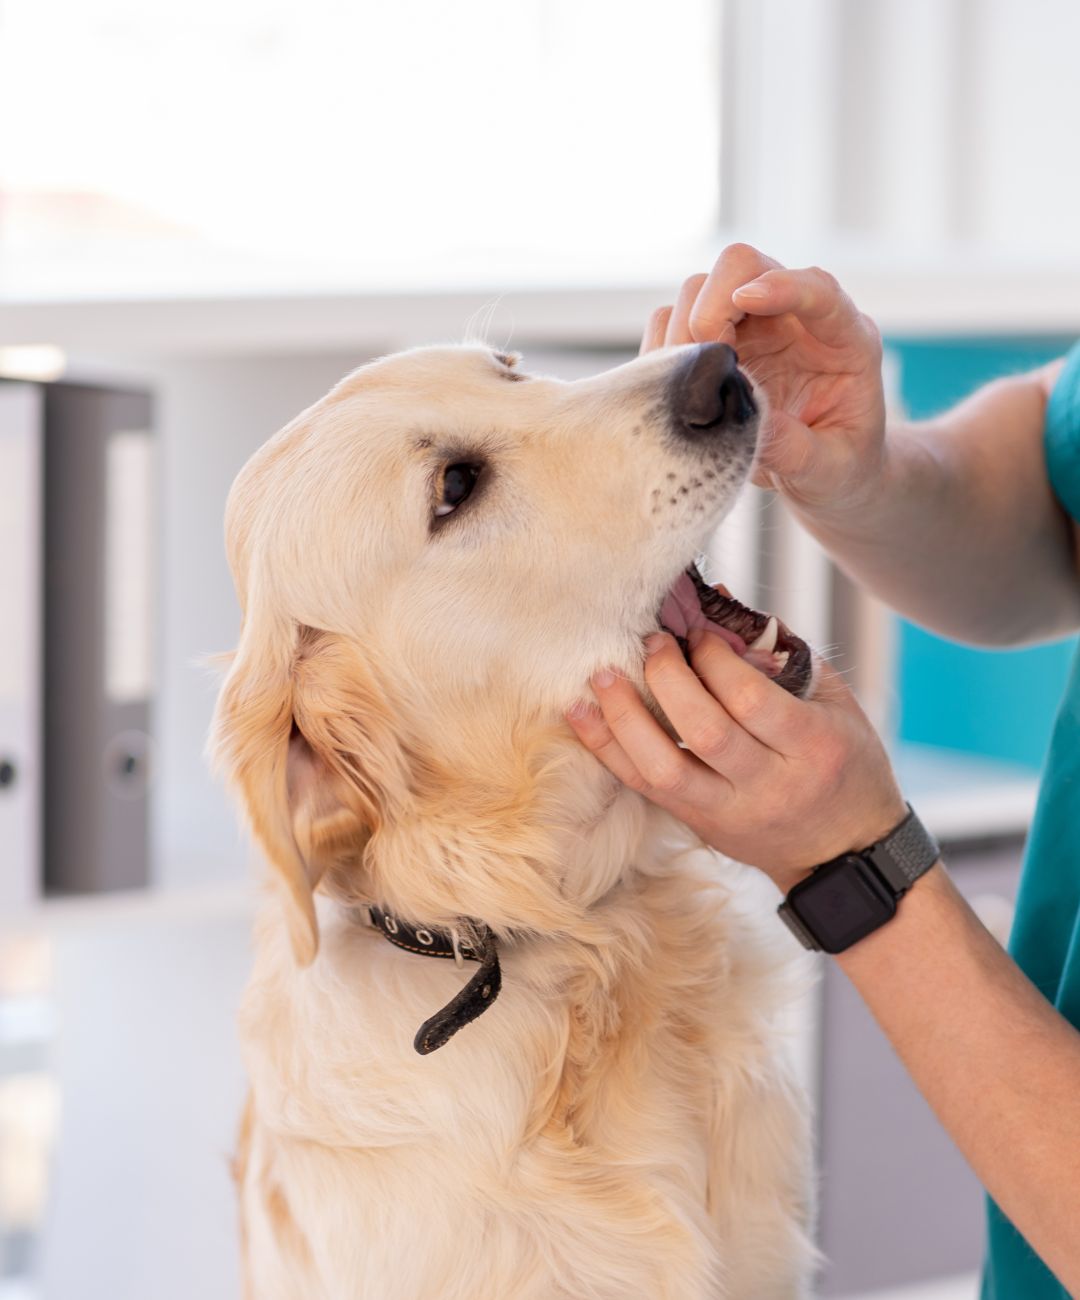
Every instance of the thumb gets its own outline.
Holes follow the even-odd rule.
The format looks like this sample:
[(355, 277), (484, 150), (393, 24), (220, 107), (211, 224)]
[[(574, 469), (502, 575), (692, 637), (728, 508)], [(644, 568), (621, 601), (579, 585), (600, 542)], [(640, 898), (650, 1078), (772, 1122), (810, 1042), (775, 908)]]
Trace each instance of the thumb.
[(812, 474), (821, 458), (820, 438), (798, 419), (783, 411), (774, 408), (769, 411), (762, 430), (753, 480), (758, 486), (775, 487), (781, 482), (796, 480)]

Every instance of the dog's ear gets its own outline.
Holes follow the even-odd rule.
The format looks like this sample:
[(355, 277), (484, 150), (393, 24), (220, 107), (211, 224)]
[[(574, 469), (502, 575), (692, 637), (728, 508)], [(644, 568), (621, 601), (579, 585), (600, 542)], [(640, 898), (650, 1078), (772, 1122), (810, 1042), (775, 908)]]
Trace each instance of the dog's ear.
[(246, 618), (240, 644), (217, 703), (211, 743), (215, 764), (223, 768), (240, 795), (254, 833), (283, 884), (286, 919), (293, 951), (299, 964), (309, 965), (318, 950), (318, 932), (313, 893), (326, 871), (360, 871), (365, 844), (381, 818), (382, 802), (375, 779), (382, 766), (368, 723), (380, 714), (357, 656), (342, 639), (296, 625), (271, 630)]

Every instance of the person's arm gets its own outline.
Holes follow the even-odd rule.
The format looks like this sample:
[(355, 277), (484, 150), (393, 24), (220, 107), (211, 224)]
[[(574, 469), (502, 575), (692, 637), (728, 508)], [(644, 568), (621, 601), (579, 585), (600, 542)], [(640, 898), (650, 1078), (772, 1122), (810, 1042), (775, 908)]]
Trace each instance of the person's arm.
[[(1080, 1293), (1080, 1036), (1036, 991), (963, 902), (939, 863), (901, 899), (895, 918), (836, 958), (873, 1012), (941, 1122), (1000, 1206), (1069, 1291)], [(680, 749), (662, 728), (631, 683), (611, 673), (597, 675), (592, 684), (600, 708), (583, 703), (568, 717), (577, 736), (618, 778), (689, 825), (703, 840), (729, 856), (762, 868), (785, 893), (813, 867), (845, 851), (865, 849), (897, 826), (907, 812), (881, 743), (840, 677), (824, 666), (813, 700), (797, 700), (740, 658), (719, 635), (694, 635), (690, 669), (672, 637), (658, 634), (647, 643), (646, 682), (687, 749)]]
[(983, 645), (1009, 645), (1067, 634), (1080, 626), (1080, 587), (1072, 528), (1048, 483), (1042, 445), (1048, 391), (1061, 366), (1060, 362), (1038, 372), (994, 382), (937, 420), (888, 428), (885, 463), (872, 495), (836, 508), (805, 506), (797, 498), (787, 497), (797, 518), (817, 537), (845, 571), (902, 614), (947, 637)]
[(902, 898), (896, 918), (836, 958), (886, 1033), (910, 1074), (983, 1185), (1070, 1294), (1080, 1296), (1080, 1035), (1037, 991), (978, 920), (939, 865)]
[(733, 245), (723, 251), (711, 273), (687, 279), (673, 308), (658, 309), (647, 328), (642, 350), (694, 341), (724, 340), (736, 346), (741, 363), (768, 398), (769, 410), (758, 450), (757, 480), (780, 491), (803, 524), (850, 574), (898, 610), (934, 630), (963, 641), (1000, 645), (1063, 634), (1080, 626), (1080, 589), (1072, 530), (1047, 481), (1041, 442), (1047, 395), (1058, 366), (989, 385), (953, 411), (931, 422), (886, 428), (881, 376), (881, 336), (830, 275), (816, 268), (790, 272), (748, 245)]

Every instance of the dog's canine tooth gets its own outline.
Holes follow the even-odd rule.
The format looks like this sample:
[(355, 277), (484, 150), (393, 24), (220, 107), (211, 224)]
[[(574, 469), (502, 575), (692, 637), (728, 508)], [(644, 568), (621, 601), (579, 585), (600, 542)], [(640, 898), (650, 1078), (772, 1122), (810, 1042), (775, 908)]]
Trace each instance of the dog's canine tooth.
[(757, 650), (765, 651), (770, 653), (774, 651), (778, 640), (778, 619), (774, 616), (770, 616), (764, 629), (758, 638), (747, 647), (748, 651)]

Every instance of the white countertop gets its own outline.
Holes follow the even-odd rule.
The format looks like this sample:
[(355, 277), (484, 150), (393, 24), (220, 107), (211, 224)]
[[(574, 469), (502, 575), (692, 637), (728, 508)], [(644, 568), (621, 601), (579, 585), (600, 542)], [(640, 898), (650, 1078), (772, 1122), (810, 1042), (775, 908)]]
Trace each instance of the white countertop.
[(978, 1294), (979, 1280), (977, 1275), (971, 1274), (936, 1280), (913, 1286), (843, 1297), (843, 1300), (976, 1300)]
[(1027, 768), (993, 759), (924, 745), (904, 744), (892, 746), (892, 756), (902, 790), (932, 832), (944, 843), (968, 840), (1025, 835), (1034, 813), (1039, 783), (1038, 776)]

